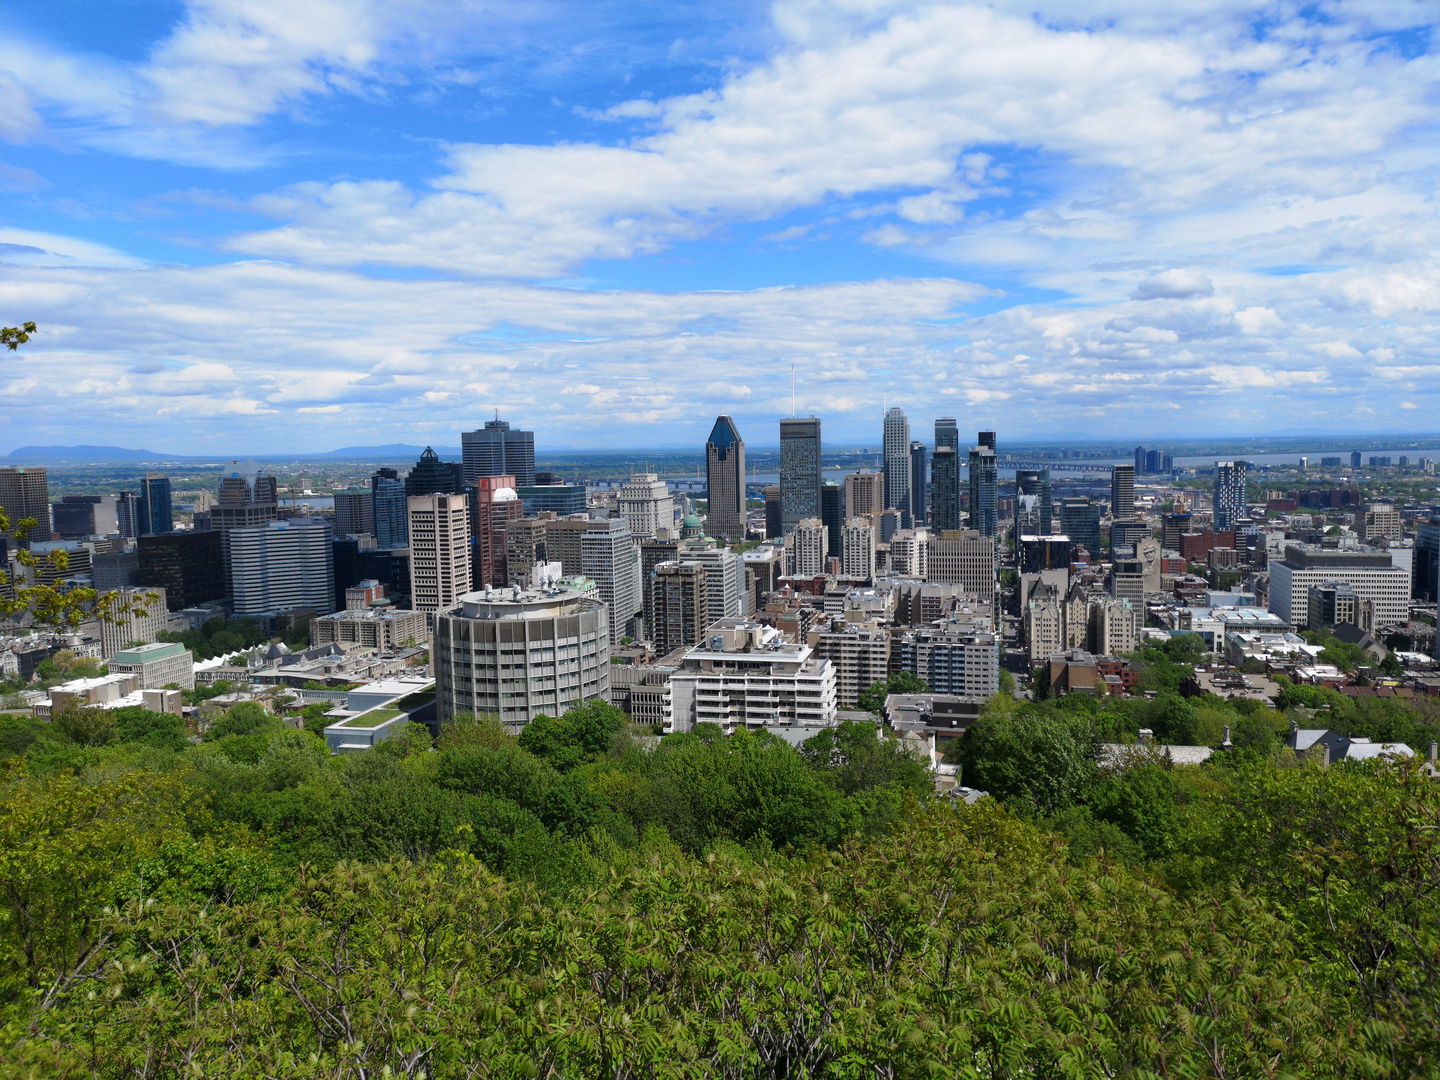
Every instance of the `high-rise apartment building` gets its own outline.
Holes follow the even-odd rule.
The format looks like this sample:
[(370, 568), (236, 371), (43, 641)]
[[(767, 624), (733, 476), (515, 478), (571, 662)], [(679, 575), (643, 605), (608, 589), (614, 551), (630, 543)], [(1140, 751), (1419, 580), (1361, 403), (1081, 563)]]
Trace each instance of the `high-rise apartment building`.
[[(216, 503), (210, 511), (211, 529), (220, 533), (222, 538), (225, 590), (222, 595), (233, 595), (232, 562), (229, 546), (229, 535), (233, 529), (258, 527), (278, 518), (278, 483), (273, 475), (261, 475), (260, 467), (254, 460), (243, 463), (232, 461), (229, 468), (220, 478)], [(141, 504), (143, 520), (144, 502), (142, 497)]]
[(697, 541), (684, 543), (680, 546), (678, 558), (682, 561), (695, 563), (705, 569), (711, 619), (742, 616), (749, 613), (744, 584), (744, 570), (743, 559), (731, 550)]
[(969, 525), (983, 536), (993, 538), (998, 534), (998, 463), (996, 453), (994, 432), (979, 432), (979, 445), (969, 450)]
[(848, 520), (842, 534), (842, 577), (854, 580), (868, 580), (874, 577), (876, 551), (875, 528), (867, 517), (853, 517)]
[(1237, 461), (1217, 461), (1213, 504), (1215, 531), (1227, 531), (1235, 529), (1248, 518), (1247, 485), (1247, 462)]
[(601, 598), (608, 607), (612, 640), (618, 642), (627, 635), (630, 622), (643, 608), (643, 595), (639, 578), (638, 556), (627, 525), (621, 518), (588, 522), (588, 527), (581, 537), (583, 574), (597, 584)]
[(649, 632), (653, 648), (657, 654), (664, 655), (679, 647), (695, 645), (703, 641), (706, 628), (717, 618), (710, 608), (706, 569), (698, 563), (673, 561), (659, 564), (651, 584), (652, 596)]
[(161, 473), (147, 473), (141, 482), (140, 495), (140, 518), (142, 529), (141, 535), (160, 535), (174, 530), (173, 509), (170, 478)]
[(1413, 558), (1413, 598), (1433, 602), (1440, 598), (1440, 516), (1418, 525)]
[(21, 520), (34, 519), (36, 525), (29, 530), (25, 545), (35, 541), (49, 541), (51, 533), (51, 525), (47, 475), (45, 467), (2, 467), (0, 471), (0, 503), (11, 523), (11, 531), (0, 535), (11, 536)]
[(681, 542), (677, 539), (660, 540), (656, 539), (644, 539), (640, 545), (640, 584), (645, 623), (648, 632), (653, 635), (654, 623), (653, 602), (654, 598), (653, 587), (656, 570), (662, 563), (676, 561)]
[(477, 477), (467, 488), (470, 507), (471, 550), (472, 555), (471, 582), (474, 588), (485, 586), (504, 587), (510, 584), (508, 573), (506, 533), (510, 523), (522, 518), (523, 510), (514, 486), (514, 477), (506, 475), (486, 475)]
[(518, 583), (532, 588), (536, 583), (534, 576), (537, 567), (549, 561), (546, 531), (543, 520), (527, 517), (511, 519), (505, 524), (504, 539), (506, 550), (507, 583), (513, 585)]
[(674, 528), (674, 500), (667, 484), (654, 473), (633, 473), (622, 485), (617, 502), (618, 511), (627, 524), (632, 538), (654, 538), (660, 528), (670, 529)]
[(126, 490), (121, 492), (116, 499), (116, 512), (118, 533), (123, 537), (135, 538), (141, 535), (140, 497), (138, 492)]
[(1134, 518), (1135, 506), (1135, 467), (1130, 464), (1118, 464), (1112, 467), (1111, 490), (1111, 516), (1117, 521), (1127, 521)]
[(904, 518), (909, 518), (911, 511), (911, 496), (910, 429), (908, 419), (899, 406), (889, 408), (885, 414), (883, 428), (883, 449), (884, 495), (886, 507), (900, 510)]
[(1016, 470), (1017, 496), (1023, 495), (1034, 496), (1036, 500), (1036, 514), (1035, 527), (1037, 535), (1048, 535), (1053, 532), (1053, 504), (1049, 469), (1040, 470)]
[(917, 525), (927, 522), (926, 475), (927, 448), (923, 442), (912, 441), (909, 448), (911, 485), (910, 509), (912, 521)]
[(722, 414), (716, 420), (706, 446), (708, 506), (706, 524), (708, 534), (733, 544), (746, 539), (745, 445), (732, 418)]
[(1135, 612), (1144, 614), (1145, 609), (1146, 579), (1146, 564), (1138, 559), (1118, 559), (1113, 562), (1110, 578), (1110, 593), (1112, 597), (1127, 601)]
[(924, 579), (927, 573), (929, 533), (923, 528), (918, 529), (901, 529), (892, 534), (889, 543), (889, 569), (891, 574)]
[(394, 469), (382, 468), (372, 475), (371, 486), (375, 534), (378, 547), (388, 549), (403, 547), (408, 544), (408, 508), (405, 482)]
[(478, 477), (510, 475), (515, 480), (510, 486), (536, 484), (534, 433), (511, 428), (509, 422), (499, 420), (498, 414), (494, 420), (486, 422), (482, 430), (461, 433), (463, 464), (462, 480), (465, 485), (472, 485)]
[(443, 462), (432, 448), (427, 446), (415, 466), (406, 477), (405, 488), (408, 497), (440, 494), (461, 494), (464, 489), (463, 464), (454, 462)]
[(787, 539), (787, 550), (792, 574), (803, 577), (812, 577), (826, 573), (826, 563), (829, 552), (829, 541), (828, 530), (819, 518), (811, 518), (800, 521)]
[(472, 590), (472, 566), (469, 498), (464, 494), (449, 493), (412, 496), (407, 499), (411, 578), (411, 597), (414, 608), (430, 615), (458, 603), (460, 597)]
[(938, 449), (943, 446), (959, 451), (961, 446), (957, 421), (953, 418), (940, 418), (935, 421), (935, 447)]
[(802, 520), (820, 518), (822, 511), (821, 478), (821, 422), (818, 417), (803, 418), (780, 419), (780, 448), (781, 528), (786, 535)]
[(885, 509), (884, 477), (882, 473), (862, 469), (855, 473), (847, 474), (844, 481), (845, 493), (845, 514), (847, 519), (859, 516), (878, 515)]
[(346, 536), (364, 534), (375, 535), (376, 530), (374, 493), (370, 490), (358, 487), (337, 490), (334, 494), (335, 522), (335, 533), (340, 536)]
[(568, 518), (544, 520), (548, 561), (560, 562), (566, 576), (578, 576), (584, 574), (582, 537), (592, 524), (589, 518), (577, 515)]
[(958, 450), (953, 446), (937, 445), (932, 456), (930, 493), (931, 497), (928, 521), (937, 530), (955, 529), (960, 527), (960, 459)]
[(333, 609), (335, 592), (331, 526), (328, 519), (297, 517), (258, 525), (233, 528), (228, 535), (234, 613), (237, 618), (273, 615), (297, 609), (308, 609), (318, 614), (327, 614)]

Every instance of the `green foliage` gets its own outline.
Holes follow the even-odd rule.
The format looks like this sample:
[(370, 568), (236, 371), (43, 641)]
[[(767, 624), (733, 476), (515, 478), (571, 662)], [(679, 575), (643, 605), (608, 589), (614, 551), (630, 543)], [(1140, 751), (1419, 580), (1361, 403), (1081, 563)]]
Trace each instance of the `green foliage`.
[(811, 737), (801, 747), (801, 755), (820, 777), (847, 796), (871, 791), (889, 784), (899, 784), (920, 796), (934, 787), (927, 761), (923, 762), (907, 751), (898, 739), (880, 736), (875, 725), (858, 722), (846, 722)]
[(268, 638), (255, 619), (243, 619), (227, 621), (219, 616), (206, 621), (199, 630), (162, 632), (157, 638), (162, 641), (181, 643), (192, 652), (197, 660), (209, 659), (253, 648), (266, 642)]
[(1095, 782), (1097, 775), (1098, 742), (1093, 721), (1086, 715), (1068, 715), (1062, 710), (1052, 710), (1048, 715), (1024, 709), (1007, 714), (988, 710), (968, 729), (953, 750), (961, 764), (966, 783), (1038, 813), (1054, 814), (1080, 801)]
[(856, 708), (876, 714), (877, 718), (884, 719), (884, 699), (891, 694), (921, 694), (929, 692), (929, 687), (919, 677), (907, 672), (893, 672), (888, 675), (886, 680), (876, 682), (859, 694)]
[(591, 700), (570, 709), (559, 719), (541, 714), (525, 727), (519, 739), (519, 747), (547, 760), (559, 770), (567, 770), (609, 749), (616, 734), (629, 723), (629, 718), (622, 710), (601, 700)]

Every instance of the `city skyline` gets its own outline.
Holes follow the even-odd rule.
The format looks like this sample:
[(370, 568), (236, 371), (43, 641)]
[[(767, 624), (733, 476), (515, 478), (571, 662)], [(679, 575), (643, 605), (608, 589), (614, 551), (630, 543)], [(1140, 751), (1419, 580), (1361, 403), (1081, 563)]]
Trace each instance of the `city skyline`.
[(872, 407), (886, 400), (919, 420), (925, 407), (1026, 440), (1064, 428), (1080, 437), (1155, 441), (1182, 425), (1216, 434), (1403, 431), (1440, 408), (1436, 207), (1426, 194), (1434, 165), (1434, 8), (1360, 3), (1279, 11), (1258, 4), (1143, 10), (1115, 3), (886, 8), (883, 15), (836, 4), (657, 8), (641, 19), (615, 5), (556, 5), (542, 12), (433, 3), (324, 5), (307, 14), (207, 0), (148, 10), (15, 0), (0, 36), (0, 323), (39, 322), (39, 333), (9, 365), (0, 422), (35, 444), (107, 443), (169, 451), (313, 452), (361, 442), (430, 441), (501, 411), (556, 448), (601, 447), (620, 424), (635, 447), (701, 444), (704, 416), (725, 412), (755, 431), (790, 413), (790, 368), (797, 370), (797, 413), (821, 415), (835, 443), (870, 439)]

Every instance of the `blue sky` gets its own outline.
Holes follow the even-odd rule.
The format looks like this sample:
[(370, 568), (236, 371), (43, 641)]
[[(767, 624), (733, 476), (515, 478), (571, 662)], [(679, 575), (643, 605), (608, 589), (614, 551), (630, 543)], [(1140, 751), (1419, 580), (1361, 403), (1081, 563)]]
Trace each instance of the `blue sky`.
[(832, 440), (874, 441), (885, 401), (905, 407), (918, 433), (938, 414), (1015, 438), (1063, 439), (1435, 430), (1440, 398), (1440, 232), (1435, 218), (1440, 74), (1433, 2), (1261, 4), (1203, 0), (903, 5), (863, 0), (784, 0), (775, 4), (274, 0), (9, 0), (0, 34), (0, 322), (39, 321), (36, 344), (6, 360), (0, 452), (25, 443), (112, 443), (179, 452), (298, 452), (393, 441), (451, 443), (496, 408), (553, 447), (634, 447), (702, 442), (716, 412), (732, 413), (750, 442), (770, 444), (797, 368), (801, 412), (821, 415)]

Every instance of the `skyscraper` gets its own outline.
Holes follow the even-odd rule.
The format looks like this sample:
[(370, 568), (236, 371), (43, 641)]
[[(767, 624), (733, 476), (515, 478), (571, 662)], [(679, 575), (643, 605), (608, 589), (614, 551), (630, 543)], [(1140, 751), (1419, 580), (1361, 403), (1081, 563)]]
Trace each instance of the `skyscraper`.
[(372, 474), (371, 483), (375, 532), (378, 547), (389, 549), (405, 546), (408, 542), (408, 513), (405, 483), (394, 469), (382, 468)]
[(783, 536), (783, 516), (782, 485), (776, 484), (767, 486), (763, 490), (765, 505), (765, 530), (767, 539), (777, 539)]
[(33, 541), (49, 541), (51, 530), (47, 475), (45, 467), (12, 468), (0, 468), (0, 508), (4, 509), (10, 521), (12, 532), (21, 520), (33, 518), (37, 524), (30, 530), (24, 546)]
[(335, 533), (339, 536), (366, 534), (374, 535), (376, 530), (374, 492), (359, 486), (336, 491), (334, 495), (335, 519)]
[(1248, 508), (1246, 491), (1247, 465), (1246, 461), (1216, 461), (1216, 477), (1213, 500), (1215, 531), (1228, 531), (1236, 528), (1248, 515)]
[(865, 580), (874, 577), (876, 548), (875, 529), (868, 518), (858, 517), (848, 519), (842, 535), (842, 577), (854, 580)]
[(863, 469), (855, 473), (847, 474), (845, 478), (845, 513), (847, 518), (859, 516), (877, 515), (885, 509), (883, 474)]
[(1084, 548), (1092, 559), (1098, 559), (1101, 553), (1101, 544), (1099, 507), (1091, 502), (1087, 496), (1063, 498), (1061, 502), (1062, 531), (1069, 537), (1073, 545)]
[(140, 513), (141, 535), (157, 535), (174, 531), (171, 484), (167, 476), (157, 473), (147, 473), (141, 482), (140, 495)]
[(839, 557), (842, 546), (842, 534), (845, 517), (843, 501), (843, 488), (834, 481), (822, 481), (822, 510), (821, 519), (827, 528), (829, 552), (832, 556)]
[(475, 589), (486, 585), (501, 587), (509, 586), (507, 532), (510, 523), (522, 518), (523, 506), (515, 490), (513, 476), (479, 476), (466, 488), (470, 503), (471, 556), (471, 584)]
[(656, 473), (632, 473), (629, 479), (622, 485), (617, 501), (620, 516), (625, 519), (633, 538), (654, 538), (659, 528), (672, 529), (674, 525), (674, 500), (665, 481), (661, 480)]
[(982, 537), (995, 538), (998, 528), (998, 467), (995, 443), (995, 433), (981, 431), (979, 435), (979, 445), (969, 451), (969, 489), (970, 527), (978, 531)]
[(910, 506), (912, 519), (917, 526), (927, 521), (926, 488), (926, 463), (927, 449), (924, 443), (919, 441), (912, 441), (909, 448), (910, 460), (911, 492)]
[(228, 534), (234, 615), (241, 618), (280, 613), (298, 608), (312, 609), (316, 614), (328, 614), (333, 608), (335, 591), (331, 525), (327, 519), (294, 517), (284, 521), (269, 521), (262, 525), (233, 528)]
[(897, 406), (889, 408), (884, 417), (883, 436), (883, 465), (885, 481), (885, 506), (903, 511), (901, 516), (908, 519), (911, 512), (911, 497), (910, 430), (908, 420), (902, 409)]
[(745, 447), (732, 418), (722, 414), (716, 420), (706, 445), (708, 510), (706, 524), (709, 535), (733, 543), (745, 540), (746, 528)]
[[(223, 595), (232, 595), (232, 564), (229, 537), (233, 529), (259, 527), (278, 518), (278, 485), (275, 477), (261, 475), (259, 466), (254, 460), (243, 463), (232, 460), (230, 467), (220, 478), (216, 503), (210, 511), (211, 528), (221, 534), (226, 591)], [(144, 509), (143, 497), (139, 505)]]
[(116, 508), (118, 530), (121, 537), (134, 538), (141, 535), (140, 497), (138, 492), (127, 490), (121, 492), (117, 498)]
[(781, 523), (783, 532), (788, 535), (801, 520), (820, 517), (822, 510), (821, 483), (821, 422), (818, 417), (803, 418), (780, 419), (780, 451)]
[(431, 615), (457, 603), (462, 595), (472, 591), (472, 567), (469, 499), (463, 494), (446, 493), (409, 496), (408, 501), (411, 579), (411, 595), (414, 608)]
[(482, 430), (461, 433), (463, 464), (463, 480), (466, 485), (472, 484), (477, 477), (509, 475), (515, 479), (515, 485), (535, 485), (535, 465), (534, 432), (511, 429), (509, 422), (499, 420), (498, 413), (494, 420), (486, 422)]
[(812, 518), (799, 522), (791, 535), (792, 542), (787, 545), (791, 573), (801, 577), (813, 577), (825, 573), (828, 554), (828, 531), (820, 519)]
[(1118, 464), (1112, 467), (1111, 500), (1111, 512), (1114, 519), (1128, 521), (1134, 517), (1135, 501), (1135, 480), (1136, 470), (1133, 464)]
[(618, 643), (626, 634), (629, 621), (644, 607), (639, 574), (639, 563), (628, 527), (624, 519), (591, 520), (581, 537), (582, 573), (597, 583), (601, 599), (608, 605), (612, 640)]
[(953, 418), (940, 418), (935, 421), (935, 448), (946, 446), (959, 451), (960, 443), (957, 421)]
[(1031, 495), (1037, 498), (1037, 527), (1039, 535), (1050, 535), (1053, 531), (1053, 505), (1049, 470), (1016, 470), (1017, 495)]
[(465, 488), (462, 463), (444, 462), (432, 448), (427, 446), (415, 466), (406, 477), (406, 496), (414, 496), (438, 494), (461, 494)]
[(958, 450), (952, 446), (937, 443), (931, 465), (931, 505), (929, 509), (929, 522), (938, 531), (960, 529), (959, 480), (960, 460)]

